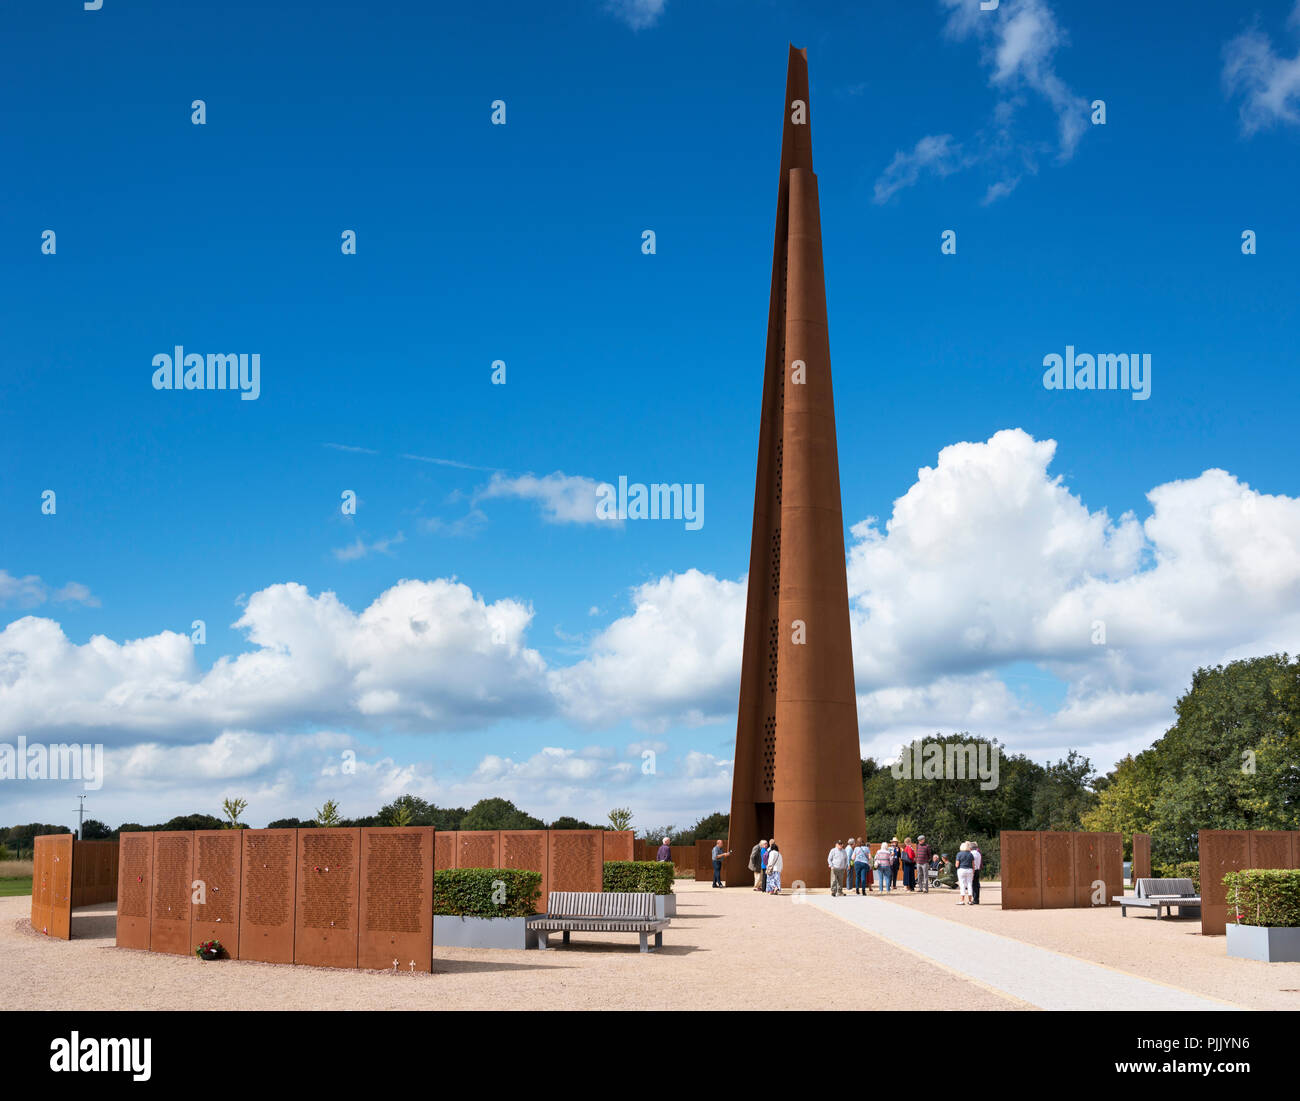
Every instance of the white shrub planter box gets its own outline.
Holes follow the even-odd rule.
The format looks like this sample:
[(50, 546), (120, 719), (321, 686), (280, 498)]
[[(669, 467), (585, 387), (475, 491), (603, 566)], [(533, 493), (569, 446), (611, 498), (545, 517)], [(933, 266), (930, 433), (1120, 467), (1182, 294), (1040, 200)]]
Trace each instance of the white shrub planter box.
[(1226, 928), (1228, 956), (1267, 962), (1300, 962), (1300, 928), (1290, 927), (1260, 927), (1229, 923)]
[(656, 912), (656, 916), (660, 918), (673, 917), (677, 915), (677, 897), (675, 894), (655, 895)]
[(535, 949), (537, 945), (537, 933), (528, 929), (526, 917), (488, 918), (441, 915), (435, 915), (433, 927), (433, 946), (439, 947), (493, 948), (498, 949)]

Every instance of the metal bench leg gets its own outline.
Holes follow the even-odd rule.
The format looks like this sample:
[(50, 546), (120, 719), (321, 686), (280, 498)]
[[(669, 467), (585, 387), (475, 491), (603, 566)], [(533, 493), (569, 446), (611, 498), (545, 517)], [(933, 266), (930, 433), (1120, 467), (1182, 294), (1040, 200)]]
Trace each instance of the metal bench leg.
[(655, 948), (662, 948), (662, 932), (655, 932)]
[(537, 934), (538, 938), (538, 950), (549, 950), (549, 931), (538, 930)]
[(646, 953), (649, 951), (648, 942), (648, 934), (644, 932), (639, 934), (640, 942), (640, 953)]
[(562, 936), (563, 934), (563, 944), (568, 945), (570, 942), (570, 930), (564, 930)]

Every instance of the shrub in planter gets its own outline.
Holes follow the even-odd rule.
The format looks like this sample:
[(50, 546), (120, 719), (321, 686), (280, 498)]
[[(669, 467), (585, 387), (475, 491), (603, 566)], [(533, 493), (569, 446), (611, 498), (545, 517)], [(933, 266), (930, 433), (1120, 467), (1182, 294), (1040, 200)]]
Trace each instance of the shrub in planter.
[(1226, 873), (1223, 879), (1230, 920), (1247, 926), (1266, 927), (1300, 928), (1300, 870), (1266, 869), (1252, 869)]
[(1300, 962), (1300, 870), (1252, 869), (1225, 874), (1224, 885), (1230, 920), (1227, 929), (1227, 956), (1266, 962)]
[(624, 893), (647, 892), (659, 895), (673, 894), (674, 865), (670, 862), (630, 861), (610, 861), (603, 864), (603, 890), (607, 892)]
[(485, 868), (440, 870), (434, 873), (433, 915), (487, 918), (512, 918), (532, 916), (540, 893), (542, 873), (520, 869)]

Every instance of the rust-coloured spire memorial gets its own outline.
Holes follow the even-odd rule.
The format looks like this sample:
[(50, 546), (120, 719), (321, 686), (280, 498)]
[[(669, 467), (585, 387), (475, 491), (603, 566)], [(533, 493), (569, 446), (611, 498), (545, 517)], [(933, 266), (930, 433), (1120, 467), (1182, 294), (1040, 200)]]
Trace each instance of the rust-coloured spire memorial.
[(757, 839), (775, 839), (784, 857), (783, 886), (825, 887), (828, 883), (827, 854), (837, 839), (864, 836), (865, 826), (817, 184), (812, 161), (806, 51), (792, 47), (789, 52), (744, 640), (726, 874), (727, 886), (752, 885), (747, 859)]

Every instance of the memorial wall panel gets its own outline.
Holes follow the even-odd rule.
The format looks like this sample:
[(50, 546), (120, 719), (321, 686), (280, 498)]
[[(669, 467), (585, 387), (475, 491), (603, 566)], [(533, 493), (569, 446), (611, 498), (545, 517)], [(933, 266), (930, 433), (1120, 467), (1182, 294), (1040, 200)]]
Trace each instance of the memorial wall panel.
[(120, 947), (149, 950), (153, 889), (153, 858), (155, 833), (151, 832), (121, 833), (119, 841), (119, 870), (116, 927), (116, 945)]
[(1228, 872), (1249, 868), (1250, 846), (1249, 830), (1201, 830), (1198, 839), (1200, 890), (1202, 901), (1202, 934), (1224, 934), (1226, 930), (1227, 906), (1222, 876)]
[(211, 940), (218, 940), (231, 958), (239, 958), (240, 894), (241, 885), (242, 843), (241, 835), (247, 831), (230, 829), (194, 832), (193, 881), (199, 884), (201, 902), (193, 902), (190, 935), (191, 950), (200, 943)]
[(1111, 900), (1122, 895), (1124, 891), (1123, 864), (1123, 835), (1118, 832), (1101, 832), (1096, 835), (1101, 840), (1099, 878), (1105, 882), (1105, 900), (1103, 904), (1108, 906), (1115, 905)]
[(360, 859), (360, 830), (356, 828), (314, 829), (299, 830), (294, 962), (303, 965), (345, 968), (356, 968), (358, 956)]
[(294, 962), (297, 851), (299, 831), (293, 829), (239, 830), (241, 840), (240, 891), (238, 954), (240, 959), (285, 964)]
[(548, 890), (552, 892), (599, 892), (603, 890), (602, 831), (596, 830), (549, 831), (547, 875)]
[(1005, 909), (1038, 909), (1042, 907), (1041, 852), (1040, 835), (1034, 831), (1003, 831), (1000, 836), (1001, 876), (1001, 906)]
[(455, 868), (456, 849), (455, 838), (455, 831), (436, 831), (434, 838), (434, 870), (450, 870)]
[(1151, 835), (1143, 833), (1133, 833), (1131, 879), (1135, 886), (1137, 878), (1152, 878), (1151, 853)]
[(635, 859), (634, 852), (634, 832), (630, 830), (622, 831), (611, 831), (603, 832), (603, 858), (604, 862), (619, 861), (631, 861)]
[(1291, 835), (1286, 831), (1249, 831), (1249, 867), (1261, 869), (1284, 869), (1293, 867), (1291, 859)]
[(50, 852), (42, 835), (33, 839), (33, 877), (30, 913), (30, 922), (34, 930), (39, 933), (48, 934), (50, 885)]
[(179, 955), (189, 954), (194, 948), (190, 941), (194, 833), (187, 832), (159, 832), (154, 835), (153, 870), (153, 892), (149, 947), (151, 951)]
[(434, 862), (434, 831), (432, 827), (398, 827), (390, 828), (363, 828), (360, 832), (360, 898), (361, 916), (356, 965), (364, 969), (383, 970), (392, 968), (394, 959), (401, 971), (430, 972), (432, 943), (432, 897)]
[(1041, 856), (1042, 908), (1069, 908), (1075, 906), (1075, 866), (1074, 839), (1072, 833), (1061, 831), (1041, 831)]
[(1075, 865), (1074, 870), (1074, 898), (1073, 905), (1077, 907), (1091, 907), (1096, 882), (1101, 878), (1101, 846), (1099, 842), (1099, 835), (1085, 832), (1073, 832)]
[(62, 939), (70, 939), (71, 929), (72, 890), (74, 851), (74, 837), (71, 833), (52, 836), (47, 843), (51, 850), (50, 886), (48, 935)]
[(542, 877), (540, 894), (535, 904), (535, 912), (543, 913), (547, 912), (548, 886), (547, 868), (548, 862), (548, 836), (553, 831), (539, 830), (502, 830), (501, 835), (501, 867), (521, 869), (540, 872)]
[(493, 868), (500, 867), (500, 831), (458, 831), (456, 835), (456, 868)]
[(73, 842), (73, 880), (72, 908), (98, 904), (115, 900), (118, 874), (117, 865), (118, 842), (114, 840), (78, 841)]
[(706, 882), (711, 883), (713, 875), (711, 853), (716, 841), (715, 839), (696, 840), (693, 866), (694, 870), (694, 877), (697, 882)]

